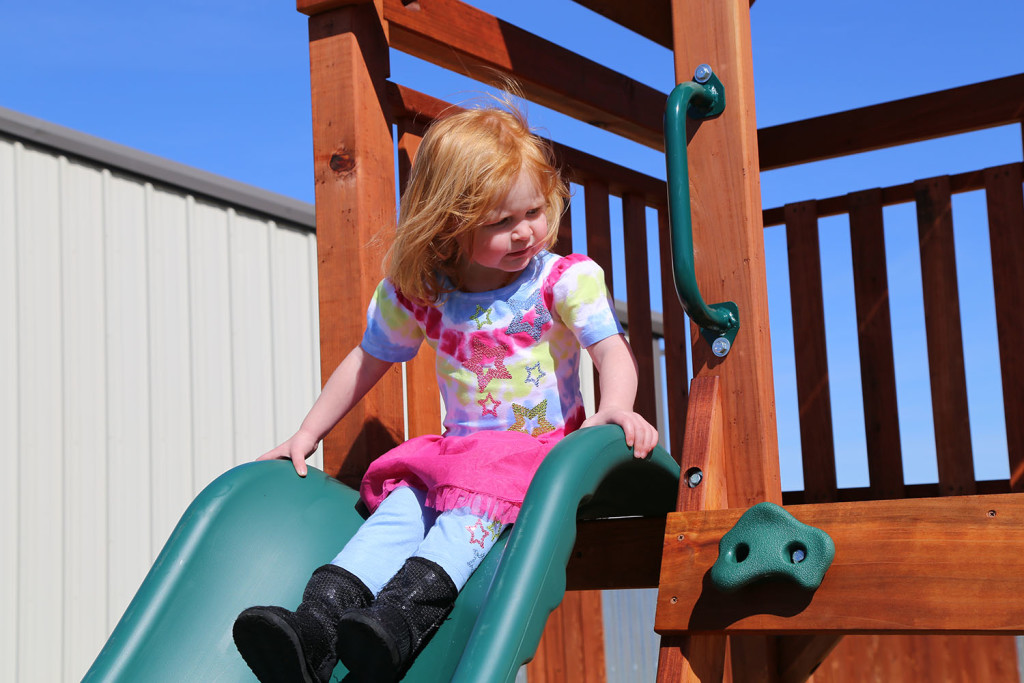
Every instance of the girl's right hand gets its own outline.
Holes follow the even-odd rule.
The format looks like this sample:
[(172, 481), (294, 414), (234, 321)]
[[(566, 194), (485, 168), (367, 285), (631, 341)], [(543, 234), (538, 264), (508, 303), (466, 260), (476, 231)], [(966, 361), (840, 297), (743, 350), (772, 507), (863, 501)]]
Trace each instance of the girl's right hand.
[(257, 460), (290, 459), (298, 475), (304, 478), (307, 473), (306, 458), (314, 452), (319, 442), (318, 440), (300, 431), (285, 442), (257, 458)]

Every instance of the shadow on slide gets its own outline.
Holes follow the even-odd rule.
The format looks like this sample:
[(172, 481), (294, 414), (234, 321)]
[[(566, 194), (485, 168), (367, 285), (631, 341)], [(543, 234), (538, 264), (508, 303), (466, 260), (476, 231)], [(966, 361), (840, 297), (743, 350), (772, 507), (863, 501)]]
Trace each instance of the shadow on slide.
[[(187, 509), (84, 681), (253, 681), (253, 677), (234, 647), (230, 630), (236, 614), (254, 604), (279, 604), (294, 609), (313, 569), (330, 561), (364, 520), (355, 509), (358, 493), (312, 467), (305, 479), (296, 476), (289, 461), (249, 463), (230, 470), (206, 487)], [(493, 549), (458, 598), (454, 611), (409, 671), (405, 681), (512, 682), (520, 666), (534, 654), (549, 613), (559, 604), (565, 592), (565, 569), (574, 543), (577, 518), (660, 515), (674, 509), (679, 473), (678, 465), (659, 447), (648, 460), (634, 460), (617, 426), (601, 426), (572, 433), (550, 452), (533, 481), (516, 524)], [(346, 672), (340, 664), (332, 680), (344, 679)]]

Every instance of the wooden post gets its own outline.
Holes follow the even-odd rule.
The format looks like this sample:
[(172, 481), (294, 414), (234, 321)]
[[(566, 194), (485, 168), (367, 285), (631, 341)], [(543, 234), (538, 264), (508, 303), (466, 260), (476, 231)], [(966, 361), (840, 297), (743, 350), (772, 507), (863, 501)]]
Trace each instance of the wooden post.
[[(729, 354), (723, 360), (712, 355), (708, 343), (692, 328), (694, 377), (718, 376), (721, 383), (727, 489), (730, 506), (747, 507), (765, 500), (781, 504), (781, 494), (765, 267), (749, 11), (749, 0), (672, 0), (672, 12), (676, 81), (690, 81), (698, 64), (708, 63), (724, 84), (727, 106), (721, 117), (700, 124), (689, 143), (688, 152), (696, 273), (702, 295), (707, 302), (735, 301), (739, 309), (740, 331)], [(771, 680), (777, 668), (771, 657), (775, 651), (772, 641), (759, 636), (729, 639), (734, 680)]]
[(739, 306), (740, 330), (730, 353), (723, 359), (716, 358), (698, 331), (693, 334), (694, 376), (719, 376), (726, 427), (726, 455), (729, 504), (742, 508), (766, 500), (781, 503), (764, 254), (748, 0), (673, 0), (676, 77), (679, 82), (691, 80), (696, 66), (707, 62), (724, 84), (727, 106), (721, 117), (701, 123), (688, 146), (696, 271), (702, 294), (707, 302), (733, 301)]
[[(719, 380), (714, 377), (694, 378), (690, 391), (686, 427), (686, 438), (681, 455), (682, 476), (676, 508), (679, 512), (727, 508), (727, 501), (723, 444), (724, 435)], [(726, 637), (722, 635), (708, 635), (692, 636), (667, 635), (662, 638), (659, 655), (658, 683), (719, 683), (723, 680), (726, 650)], [(673, 538), (666, 536), (666, 546), (673, 543)], [(699, 471), (700, 479), (690, 479)]]
[[(381, 249), (372, 242), (377, 233), (395, 225), (394, 153), (385, 87), (389, 69), (388, 44), (381, 0), (345, 5), (317, 13), (321, 6), (306, 0), (298, 0), (298, 10), (313, 13), (309, 21), (316, 213), (317, 228), (322, 381), (326, 380), (348, 352), (358, 344), (364, 331), (366, 306), (381, 276)], [(401, 367), (396, 365), (355, 409), (331, 433), (325, 443), (325, 471), (356, 487), (369, 461), (404, 439), (404, 421), (401, 397)]]

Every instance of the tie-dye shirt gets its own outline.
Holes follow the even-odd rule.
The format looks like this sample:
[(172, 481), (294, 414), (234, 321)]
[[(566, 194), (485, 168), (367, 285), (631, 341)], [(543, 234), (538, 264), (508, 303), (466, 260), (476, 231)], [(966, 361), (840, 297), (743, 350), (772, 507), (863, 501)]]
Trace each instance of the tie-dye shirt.
[(542, 250), (512, 284), (493, 291), (474, 293), (451, 291), (438, 306), (416, 304), (405, 297), (386, 279), (376, 289), (367, 313), (367, 328), (360, 346), (381, 361), (400, 362), (413, 358), (424, 339), (435, 350), (438, 382), (446, 410), (444, 435), (463, 436), (482, 430), (515, 430), (535, 436), (558, 431), (567, 433), (577, 429), (585, 417), (579, 381), (580, 349), (622, 332), (608, 295), (602, 269), (585, 255), (561, 257)]

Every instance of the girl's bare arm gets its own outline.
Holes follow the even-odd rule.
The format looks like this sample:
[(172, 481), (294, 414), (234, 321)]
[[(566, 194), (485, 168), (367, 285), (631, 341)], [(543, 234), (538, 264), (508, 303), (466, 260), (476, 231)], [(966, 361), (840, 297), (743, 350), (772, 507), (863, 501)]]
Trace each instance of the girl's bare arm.
[(627, 445), (633, 448), (635, 458), (645, 458), (658, 442), (658, 431), (633, 409), (637, 388), (637, 365), (631, 349), (622, 335), (613, 335), (586, 348), (599, 372), (600, 402), (597, 412), (583, 423), (582, 427), (604, 424), (617, 424), (623, 428)]
[(291, 459), (298, 475), (305, 476), (307, 472), (305, 460), (316, 448), (322, 439), (381, 378), (392, 363), (375, 358), (357, 346), (345, 358), (334, 371), (296, 433), (285, 442), (259, 457), (258, 460), (277, 459)]

